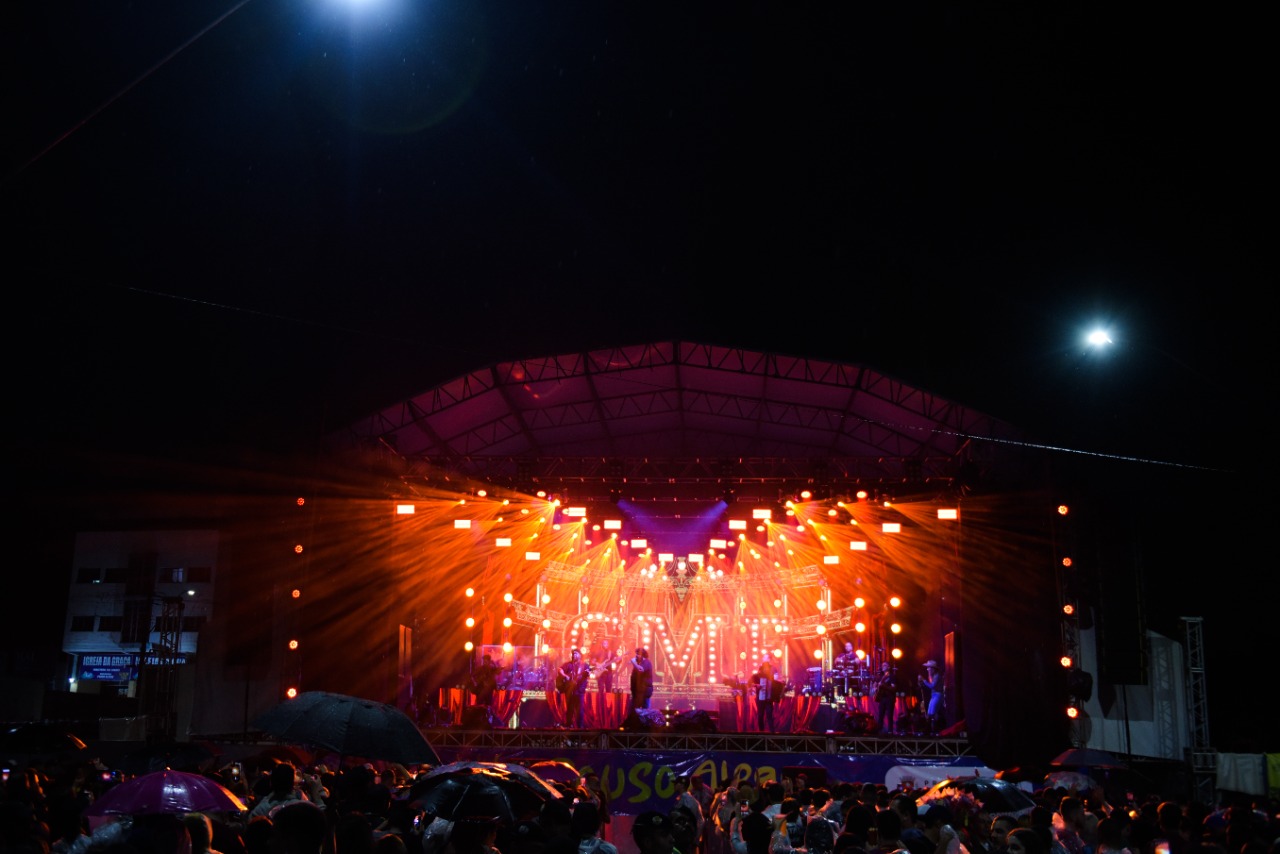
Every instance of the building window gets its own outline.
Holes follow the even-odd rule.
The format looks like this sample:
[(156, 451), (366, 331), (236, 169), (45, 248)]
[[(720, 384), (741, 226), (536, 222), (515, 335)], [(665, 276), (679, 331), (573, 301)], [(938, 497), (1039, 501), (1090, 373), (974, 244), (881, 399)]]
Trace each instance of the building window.
[(182, 632), (187, 633), (194, 633), (198, 632), (207, 624), (208, 617), (202, 616), (196, 616), (184, 617), (182, 623)]
[(126, 583), (129, 579), (129, 571), (127, 567), (110, 567), (105, 569), (104, 574), (104, 579), (105, 583), (120, 584)]
[(81, 567), (77, 569), (76, 583), (85, 584), (96, 584), (101, 582), (102, 569), (95, 567)]
[(123, 618), (120, 616), (102, 616), (98, 618), (98, 630), (101, 632), (122, 632)]
[(71, 619), (70, 631), (75, 632), (94, 632), (95, 616), (73, 616)]
[(183, 583), (188, 579), (185, 567), (165, 567), (160, 569), (159, 576), (160, 583)]
[(192, 583), (209, 583), (212, 579), (212, 567), (208, 566), (195, 566), (187, 568), (188, 580)]

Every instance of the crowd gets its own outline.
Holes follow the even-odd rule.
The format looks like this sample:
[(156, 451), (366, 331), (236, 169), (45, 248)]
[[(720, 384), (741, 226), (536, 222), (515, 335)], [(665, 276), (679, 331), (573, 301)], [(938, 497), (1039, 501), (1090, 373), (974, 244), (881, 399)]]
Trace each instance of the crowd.
[(594, 773), (557, 786), (566, 797), (548, 799), (510, 823), (482, 813), (446, 820), (423, 809), (412, 794), (426, 769), (364, 765), (335, 769), (279, 761), (240, 773), (240, 766), (204, 771), (242, 799), (246, 811), (92, 818), (85, 811), (116, 779), (95, 763), (52, 769), (29, 768), (11, 771), (0, 798), (0, 854), (575, 854), (961, 854), (1280, 854), (1280, 803), (1231, 797), (1214, 806), (1154, 798), (1111, 805), (1100, 787), (1088, 790), (1044, 788), (1034, 793), (1035, 806), (1013, 813), (990, 812), (971, 795), (950, 790), (921, 799), (921, 791), (890, 790), (882, 783), (841, 781), (810, 783), (803, 774), (759, 781), (740, 781), (716, 791), (699, 776), (677, 778), (668, 808), (635, 815), (627, 833), (616, 833), (608, 797)]

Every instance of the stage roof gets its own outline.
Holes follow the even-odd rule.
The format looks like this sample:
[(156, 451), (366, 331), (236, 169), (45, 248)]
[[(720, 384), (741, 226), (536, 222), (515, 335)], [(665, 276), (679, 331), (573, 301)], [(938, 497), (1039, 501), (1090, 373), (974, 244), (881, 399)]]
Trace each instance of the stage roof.
[(1020, 432), (1005, 422), (861, 366), (684, 341), (667, 341), (502, 362), (456, 378), (373, 414), (328, 437), (330, 450), (392, 458), (404, 465), (408, 481), (424, 467), (518, 488), (573, 483), (581, 487), (659, 488), (693, 484), (735, 485), (805, 482), (838, 487), (856, 482), (944, 488), (979, 472), (991, 476), (1020, 444)]

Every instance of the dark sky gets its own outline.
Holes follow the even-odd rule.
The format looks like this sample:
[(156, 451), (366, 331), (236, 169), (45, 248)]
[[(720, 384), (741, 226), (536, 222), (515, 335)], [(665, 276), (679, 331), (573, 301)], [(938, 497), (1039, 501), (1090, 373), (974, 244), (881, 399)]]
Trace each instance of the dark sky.
[[(1276, 595), (1273, 574), (1258, 562), (1270, 508), (1270, 435), (1276, 413), (1264, 207), (1275, 187), (1261, 21), (1200, 10), (971, 9), (793, 3), (648, 5), (451, 2), (256, 0), (188, 3), (51, 1), (7, 11), (4, 172), (13, 484), (36, 518), (56, 512), (57, 498), (103, 479), (97, 452), (190, 456), (216, 448), (287, 449), (460, 374), (506, 359), (675, 338), (864, 364), (1024, 427), (1040, 442), (1116, 461), (1112, 474), (1158, 485), (1161, 508), (1176, 518), (1158, 558), (1175, 562), (1153, 600), (1165, 611), (1223, 600), (1232, 628), (1209, 623), (1210, 648), (1261, 643), (1259, 592)], [(1091, 322), (1109, 323), (1117, 345), (1106, 359), (1086, 352), (1079, 339)]]

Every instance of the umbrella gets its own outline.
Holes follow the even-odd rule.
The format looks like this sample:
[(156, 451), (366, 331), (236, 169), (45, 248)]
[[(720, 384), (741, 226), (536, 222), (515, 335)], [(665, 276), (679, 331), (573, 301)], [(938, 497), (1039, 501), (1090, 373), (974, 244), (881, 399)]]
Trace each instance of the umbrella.
[(400, 710), (390, 705), (347, 695), (318, 691), (303, 693), (270, 709), (254, 720), (254, 726), (283, 740), (332, 750), (340, 755), (399, 762), (403, 764), (439, 764), (440, 758), (414, 722)]
[(216, 757), (214, 753), (209, 747), (199, 743), (170, 741), (142, 747), (128, 752), (111, 762), (111, 767), (130, 774), (144, 774), (167, 769), (193, 771), (199, 771)]
[(473, 773), (477, 771), (487, 771), (496, 773), (523, 786), (541, 800), (560, 797), (561, 793), (559, 789), (544, 778), (522, 764), (474, 760), (463, 760), (433, 768), (424, 775), (425, 779), (455, 773)]
[[(434, 769), (410, 786), (409, 800), (413, 804), (446, 819), (471, 815), (496, 815), (512, 823), (539, 812), (544, 802), (561, 797), (561, 793), (553, 786), (522, 767), (499, 763), (484, 763), (490, 767), (465, 767), (448, 770)], [(500, 789), (503, 809), (489, 812), (484, 805), (494, 806), (499, 798), (490, 789)], [(436, 793), (443, 786), (445, 791)]]
[(578, 785), (581, 781), (581, 772), (569, 762), (560, 760), (540, 760), (532, 763), (528, 766), (529, 770), (545, 780), (555, 783), (563, 783), (573, 786)]
[(917, 800), (922, 804), (931, 800), (945, 798), (956, 791), (971, 794), (987, 813), (1020, 815), (1028, 812), (1036, 806), (1036, 802), (1027, 792), (1011, 781), (984, 777), (972, 777), (940, 781), (921, 794)]
[(1089, 767), (1100, 768), (1124, 769), (1129, 766), (1118, 757), (1106, 751), (1092, 748), (1071, 748), (1051, 760), (1049, 764), (1056, 767), (1077, 768)]
[(248, 808), (235, 794), (212, 779), (204, 775), (172, 770), (163, 770), (134, 778), (118, 784), (107, 791), (84, 810), (84, 814), (92, 816), (114, 814), (129, 815), (180, 814), (190, 812), (243, 812)]
[(13, 726), (0, 732), (0, 753), (6, 759), (19, 763), (51, 759), (71, 759), (84, 756), (87, 751), (86, 743), (63, 726), (53, 723), (33, 722)]
[(1046, 775), (1044, 779), (1044, 785), (1049, 788), (1058, 788), (1070, 790), (1080, 793), (1087, 792), (1097, 788), (1098, 784), (1088, 775), (1077, 771), (1057, 771)]
[(526, 816), (527, 808), (513, 804), (512, 792), (501, 784), (497, 775), (487, 772), (478, 771), (470, 774), (458, 773), (437, 777), (414, 798), (413, 805), (439, 818), (453, 820), (470, 816), (495, 816), (503, 823), (513, 827)]

